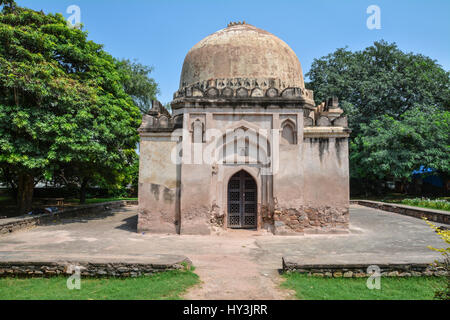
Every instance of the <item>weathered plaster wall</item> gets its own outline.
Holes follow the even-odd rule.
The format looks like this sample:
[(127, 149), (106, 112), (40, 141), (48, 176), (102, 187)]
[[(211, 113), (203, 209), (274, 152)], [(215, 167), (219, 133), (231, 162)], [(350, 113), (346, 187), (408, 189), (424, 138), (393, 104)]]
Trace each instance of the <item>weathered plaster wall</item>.
[(239, 112), (235, 113), (213, 113), (212, 121), (214, 121), (213, 125), (217, 128), (223, 130), (232, 126), (237, 122), (241, 120), (247, 121), (257, 128), (264, 129), (272, 129), (272, 122), (273, 114), (264, 114), (264, 109), (253, 109), (248, 113)]
[[(277, 108), (273, 106), (268, 110), (259, 106), (248, 108), (244, 105), (238, 108), (218, 108), (214, 105), (210, 107), (179, 109), (183, 113), (182, 152), (183, 162), (179, 166), (173, 163), (171, 157), (172, 150), (176, 147), (176, 142), (171, 141), (170, 133), (154, 132), (142, 135), (139, 195), (139, 229), (157, 233), (209, 234), (218, 228), (227, 228), (227, 187), (230, 176), (243, 169), (252, 175), (257, 183), (257, 227), (279, 234), (295, 234), (325, 232), (344, 232), (348, 230), (349, 183), (348, 156), (348, 134), (339, 127), (304, 128), (303, 110), (299, 108)], [(260, 129), (272, 129), (281, 134), (272, 135), (269, 130), (266, 142), (258, 139), (258, 143), (263, 143), (270, 160), (272, 170), (268, 170), (259, 162), (251, 162), (250, 158), (239, 156), (228, 158), (226, 163), (220, 163), (220, 152), (215, 153), (213, 149), (230, 151), (229, 142), (234, 139), (211, 143), (213, 139), (243, 129), (261, 133)], [(289, 141), (280, 139), (283, 125), (290, 122), (294, 136)], [(205, 159), (205, 149), (219, 158)], [(194, 125), (201, 122), (200, 131), (194, 136)], [(207, 129), (215, 129), (214, 137), (208, 136)], [(228, 145), (224, 150), (222, 144)]]
[(182, 164), (181, 181), (181, 225), (180, 234), (210, 234), (210, 225), (211, 213), (213, 209), (211, 203), (211, 166), (206, 164)]
[[(294, 118), (294, 123), (297, 136), (293, 144), (283, 144), (281, 140), (282, 124), (283, 119), (288, 118), (288, 115), (274, 115), (274, 130), (280, 130), (278, 141), (274, 141), (274, 144), (278, 144), (278, 151), (274, 146), (274, 155), (273, 159), (274, 175), (274, 197), (275, 205), (286, 208), (293, 207), (298, 207), (303, 201), (303, 164), (301, 160), (303, 123), (302, 109), (297, 113), (289, 116)], [(278, 152), (278, 158), (276, 154)]]
[(346, 232), (348, 228), (349, 214), (348, 215), (349, 197), (348, 139), (336, 137), (302, 137), (298, 140), (303, 142), (297, 146), (293, 145), (281, 146), (280, 155), (280, 171), (274, 178), (274, 193), (275, 201), (274, 220), (275, 234), (321, 233), (336, 232)]
[(142, 137), (140, 142), (139, 197), (139, 208), (138, 231), (148, 231), (156, 233), (177, 233), (179, 222), (177, 216), (179, 209), (179, 204), (177, 188), (179, 184), (179, 171), (176, 164), (171, 159), (172, 150), (176, 147), (176, 142), (170, 140), (170, 136), (156, 136), (150, 137)]
[(348, 210), (349, 204), (349, 175), (348, 152), (348, 138), (331, 137), (329, 138), (314, 138), (306, 137), (303, 141), (302, 161), (304, 166), (304, 179), (303, 196), (305, 209), (304, 210), (307, 214), (310, 225), (314, 226), (315, 231), (319, 231), (344, 230), (348, 228), (349, 216)]
[(348, 138), (306, 138), (304, 139), (303, 154), (304, 173), (305, 177), (304, 194), (306, 204), (325, 205), (332, 203), (338, 205), (348, 205), (349, 201), (349, 189), (348, 144)]
[[(290, 234), (295, 234), (303, 232), (303, 227), (301, 221), (303, 198), (303, 163), (301, 160), (303, 129), (303, 111), (299, 110), (298, 114), (290, 115), (274, 115), (274, 128), (280, 129), (280, 141), (276, 141), (279, 145), (279, 150), (278, 163), (274, 163), (273, 190), (274, 203), (273, 214), (273, 221), (274, 233), (279, 235)], [(294, 125), (297, 135), (292, 144), (283, 144), (281, 136), (283, 121), (290, 120)]]
[(299, 219), (301, 215), (301, 209), (303, 202), (303, 164), (300, 160), (301, 145), (295, 144), (291, 145), (280, 145), (279, 167), (273, 177), (274, 185), (273, 189), (274, 203), (273, 221), (274, 225), (274, 233), (278, 235), (303, 232), (303, 228)]

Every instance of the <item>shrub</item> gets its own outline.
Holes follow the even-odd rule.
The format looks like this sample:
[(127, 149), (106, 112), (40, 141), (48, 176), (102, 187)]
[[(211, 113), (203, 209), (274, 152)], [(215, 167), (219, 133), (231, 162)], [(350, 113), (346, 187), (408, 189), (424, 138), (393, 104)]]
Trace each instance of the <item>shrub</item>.
[(433, 200), (425, 198), (415, 198), (413, 199), (405, 199), (400, 202), (403, 204), (424, 207), (434, 209), (450, 211), (450, 202), (446, 200), (437, 200), (439, 199)]
[[(450, 246), (446, 248), (435, 248), (431, 246), (427, 247), (432, 250), (440, 253), (443, 257), (443, 262), (436, 261), (436, 264), (444, 269), (447, 273), (447, 286), (441, 290), (435, 291), (435, 298), (442, 300), (450, 300)], [(447, 245), (450, 245), (450, 234), (450, 230), (441, 228), (428, 221), (426, 218), (423, 218), (426, 222), (441, 238)]]

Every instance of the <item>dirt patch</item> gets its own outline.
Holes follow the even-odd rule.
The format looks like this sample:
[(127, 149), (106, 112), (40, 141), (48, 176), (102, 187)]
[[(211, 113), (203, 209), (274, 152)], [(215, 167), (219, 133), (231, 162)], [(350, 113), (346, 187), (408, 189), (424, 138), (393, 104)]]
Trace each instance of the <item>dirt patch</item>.
[(276, 269), (272, 270), (263, 269), (256, 263), (252, 261), (247, 257), (243, 256), (215, 255), (203, 255), (199, 256), (191, 256), (193, 262), (196, 267), (195, 271), (200, 277), (202, 283), (188, 291), (184, 298), (198, 300), (210, 299), (217, 300), (235, 300), (239, 299), (246, 300), (254, 300), (259, 299), (263, 300), (284, 299), (289, 299), (293, 297), (293, 293), (287, 290), (280, 289), (279, 285), (282, 281)]
[(240, 299), (245, 300), (272, 300), (293, 299), (296, 294), (292, 291), (280, 288), (281, 281), (283, 281), (279, 273), (279, 266), (275, 259), (274, 263), (268, 263), (264, 251), (258, 243), (259, 236), (265, 236), (255, 231), (237, 230), (232, 230), (217, 237), (222, 243), (221, 247), (223, 254), (216, 254), (211, 251), (207, 253), (197, 254), (191, 254), (190, 257), (195, 267), (195, 271), (200, 277), (201, 283), (188, 291), (184, 298), (200, 300), (208, 299), (217, 300), (236, 300)]

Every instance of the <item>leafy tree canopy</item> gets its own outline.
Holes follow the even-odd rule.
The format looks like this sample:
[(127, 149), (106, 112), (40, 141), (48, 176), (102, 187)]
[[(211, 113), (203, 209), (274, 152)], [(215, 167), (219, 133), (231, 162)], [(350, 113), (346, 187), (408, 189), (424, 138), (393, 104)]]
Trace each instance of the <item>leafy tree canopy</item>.
[(362, 124), (360, 133), (351, 144), (351, 161), (358, 165), (354, 168), (358, 177), (383, 179), (387, 177), (402, 180), (409, 178), (413, 170), (421, 167), (432, 168), (443, 173), (450, 173), (450, 112), (439, 110), (427, 113), (418, 108), (407, 111), (397, 120), (390, 116), (385, 115), (378, 119), (371, 121), (368, 125)]
[(390, 44), (384, 41), (380, 41), (361, 51), (353, 52), (345, 48), (338, 49), (334, 52), (313, 62), (311, 69), (307, 74), (310, 80), (306, 87), (314, 91), (317, 104), (331, 96), (339, 97), (341, 106), (349, 116), (349, 125), (352, 130), (350, 149), (350, 167), (352, 176), (368, 180), (384, 179), (389, 178), (406, 179), (411, 176), (411, 172), (422, 165), (436, 169), (445, 174), (449, 173), (449, 138), (448, 134), (450, 99), (450, 73), (446, 71), (432, 59), (421, 54), (405, 53), (400, 50), (395, 43)]
[(123, 78), (122, 82), (123, 82), (125, 92), (131, 96), (134, 102), (139, 108), (144, 115), (151, 107), (151, 101), (154, 100), (159, 92), (158, 86), (154, 79), (149, 76), (153, 69), (152, 67), (146, 66), (136, 61), (132, 61), (126, 59), (118, 61), (118, 66)]
[(3, 0), (4, 7), (0, 15), (0, 167), (12, 171), (17, 175), (20, 210), (28, 210), (31, 204), (32, 186), (34, 180), (44, 175), (50, 176), (58, 167), (75, 166), (86, 174), (90, 174), (97, 168), (101, 170), (120, 171), (133, 156), (138, 138), (136, 130), (140, 123), (140, 112), (131, 99), (125, 92), (122, 84), (123, 76), (118, 70), (115, 59), (103, 50), (101, 45), (88, 41), (86, 32), (68, 27), (63, 16), (59, 14), (46, 14), (28, 9), (7, 5), (8, 1)]
[(391, 44), (381, 41), (361, 51), (353, 52), (345, 48), (338, 49), (334, 52), (324, 57), (314, 60), (311, 68), (307, 75), (310, 79), (307, 88), (314, 90), (315, 98), (317, 104), (331, 96), (338, 96), (342, 106), (349, 116), (350, 126), (353, 131), (359, 132), (359, 124), (367, 123), (386, 114), (398, 120), (407, 111), (417, 107), (423, 110), (436, 107), (449, 110), (450, 106), (450, 74), (446, 71), (432, 59), (421, 54), (405, 53), (400, 50), (395, 43)]

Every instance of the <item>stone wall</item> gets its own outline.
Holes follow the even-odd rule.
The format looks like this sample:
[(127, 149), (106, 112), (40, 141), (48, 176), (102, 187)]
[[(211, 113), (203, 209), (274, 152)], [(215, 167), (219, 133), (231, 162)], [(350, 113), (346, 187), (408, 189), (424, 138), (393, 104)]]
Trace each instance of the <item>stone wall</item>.
[(364, 200), (352, 200), (351, 203), (357, 204), (385, 211), (398, 213), (404, 215), (410, 216), (418, 218), (426, 218), (431, 221), (437, 222), (439, 223), (450, 224), (450, 212), (439, 210), (409, 206), (405, 205), (393, 204), (386, 203), (374, 201)]
[(81, 277), (136, 277), (171, 270), (177, 270), (185, 268), (192, 264), (190, 260), (186, 258), (175, 263), (159, 264), (135, 263), (124, 263), (120, 262), (108, 263), (67, 262), (0, 262), (0, 277), (41, 277), (70, 276), (75, 272), (75, 267), (79, 267)]
[(301, 264), (297, 262), (297, 260), (290, 257), (283, 257), (282, 262), (283, 265), (282, 270), (285, 272), (297, 272), (313, 276), (324, 277), (342, 277), (349, 278), (368, 277), (372, 275), (371, 273), (367, 274), (368, 267), (375, 265), (379, 267), (380, 269), (381, 276), (394, 277), (406, 277), (429, 276), (446, 276), (447, 272), (441, 267), (435, 265), (415, 263), (391, 264), (376, 264), (378, 263), (367, 264)]
[(305, 206), (301, 206), (296, 208), (281, 209), (276, 209), (274, 212), (274, 216), (275, 234), (280, 235), (310, 233), (347, 233), (348, 231), (349, 215), (348, 208), (342, 208), (330, 206), (319, 206), (315, 207)]

